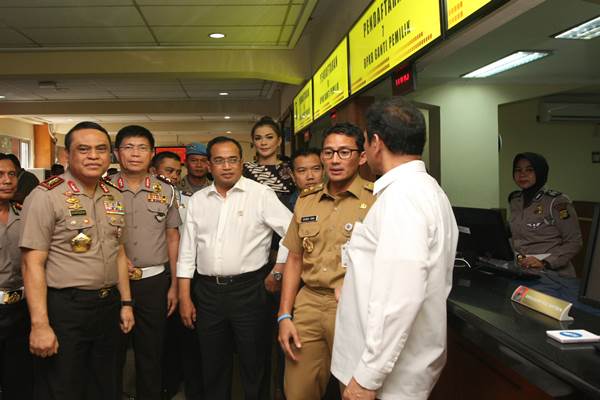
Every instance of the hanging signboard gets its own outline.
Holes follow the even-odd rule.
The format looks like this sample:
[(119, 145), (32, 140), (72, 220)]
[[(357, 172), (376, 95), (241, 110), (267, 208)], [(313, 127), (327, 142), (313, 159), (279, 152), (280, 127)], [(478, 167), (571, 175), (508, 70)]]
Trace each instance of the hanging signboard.
[(351, 93), (355, 93), (436, 39), (441, 36), (440, 9), (440, 2), (436, 0), (375, 0), (352, 28), (349, 34)]
[(334, 107), (349, 96), (348, 83), (347, 39), (345, 37), (342, 41), (316, 72), (313, 77), (314, 119), (316, 119)]
[(448, 29), (450, 29), (458, 24), (481, 8), (485, 5), (491, 2), (493, 0), (446, 0), (447, 21), (447, 25)]
[(304, 128), (312, 123), (313, 119), (313, 112), (312, 83), (310, 79), (294, 99), (294, 133), (298, 133)]

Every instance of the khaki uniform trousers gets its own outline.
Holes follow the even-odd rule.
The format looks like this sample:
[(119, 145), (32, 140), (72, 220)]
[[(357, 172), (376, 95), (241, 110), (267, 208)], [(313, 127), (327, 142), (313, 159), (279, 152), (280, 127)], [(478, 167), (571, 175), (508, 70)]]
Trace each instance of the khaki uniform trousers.
[(314, 289), (304, 286), (297, 295), (294, 308), (294, 322), (302, 345), (302, 349), (294, 349), (299, 361), (294, 361), (286, 358), (285, 369), (284, 387), (287, 400), (320, 400), (325, 394), (330, 376), (330, 367), (333, 343), (337, 304), (333, 290), (327, 289)]

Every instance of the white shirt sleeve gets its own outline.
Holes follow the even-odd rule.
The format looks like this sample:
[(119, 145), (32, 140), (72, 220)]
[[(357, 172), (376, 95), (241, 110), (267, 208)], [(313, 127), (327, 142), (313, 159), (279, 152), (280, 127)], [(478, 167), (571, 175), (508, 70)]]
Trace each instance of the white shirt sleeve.
[[(273, 190), (266, 190), (264, 195), (262, 198), (263, 202), (262, 207), (263, 222), (279, 235), (280, 237), (284, 238), (292, 218), (292, 214), (278, 198)], [(277, 263), (285, 263), (288, 255), (288, 249), (282, 245), (280, 240), (280, 245), (277, 257)]]
[(193, 278), (196, 267), (196, 224), (193, 222), (198, 219), (194, 214), (193, 204), (196, 203), (190, 199), (187, 205), (187, 210), (185, 222), (181, 227), (183, 231), (181, 234), (177, 265), (177, 278)]
[[(374, 267), (369, 295), (367, 314), (366, 343), (358, 365), (354, 369), (353, 376), (361, 386), (371, 390), (377, 390), (382, 386), (386, 377), (392, 370), (411, 332), (412, 326), (424, 300), (427, 285), (429, 244), (429, 230), (426, 216), (417, 203), (417, 199), (409, 198), (405, 193), (399, 193), (378, 210), (376, 229), (377, 246), (374, 261)], [(412, 334), (425, 334), (422, 332), (412, 332)]]

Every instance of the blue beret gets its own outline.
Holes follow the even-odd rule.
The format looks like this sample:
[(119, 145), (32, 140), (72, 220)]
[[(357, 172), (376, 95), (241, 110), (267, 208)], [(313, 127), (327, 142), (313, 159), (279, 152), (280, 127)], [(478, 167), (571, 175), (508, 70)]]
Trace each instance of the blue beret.
[(206, 145), (205, 145), (201, 143), (191, 143), (186, 146), (186, 156), (189, 155), (203, 155), (207, 156), (208, 154)]

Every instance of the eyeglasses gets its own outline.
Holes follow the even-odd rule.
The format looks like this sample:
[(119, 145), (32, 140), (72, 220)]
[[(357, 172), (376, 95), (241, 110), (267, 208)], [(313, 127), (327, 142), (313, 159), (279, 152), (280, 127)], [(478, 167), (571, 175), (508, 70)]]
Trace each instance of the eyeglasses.
[(230, 165), (239, 163), (240, 159), (239, 157), (234, 157), (224, 158), (218, 157), (211, 160), (211, 163), (215, 165), (223, 165), (226, 163)]
[(339, 158), (344, 160), (349, 159), (352, 157), (352, 153), (355, 152), (360, 152), (360, 150), (358, 149), (353, 149), (343, 148), (336, 150), (331, 149), (327, 148), (322, 150), (321, 153), (324, 159), (329, 159), (333, 158), (334, 154), (337, 154)]
[(132, 152), (136, 150), (141, 153), (146, 153), (151, 151), (151, 147), (147, 145), (127, 145), (119, 147), (120, 150), (124, 152)]

